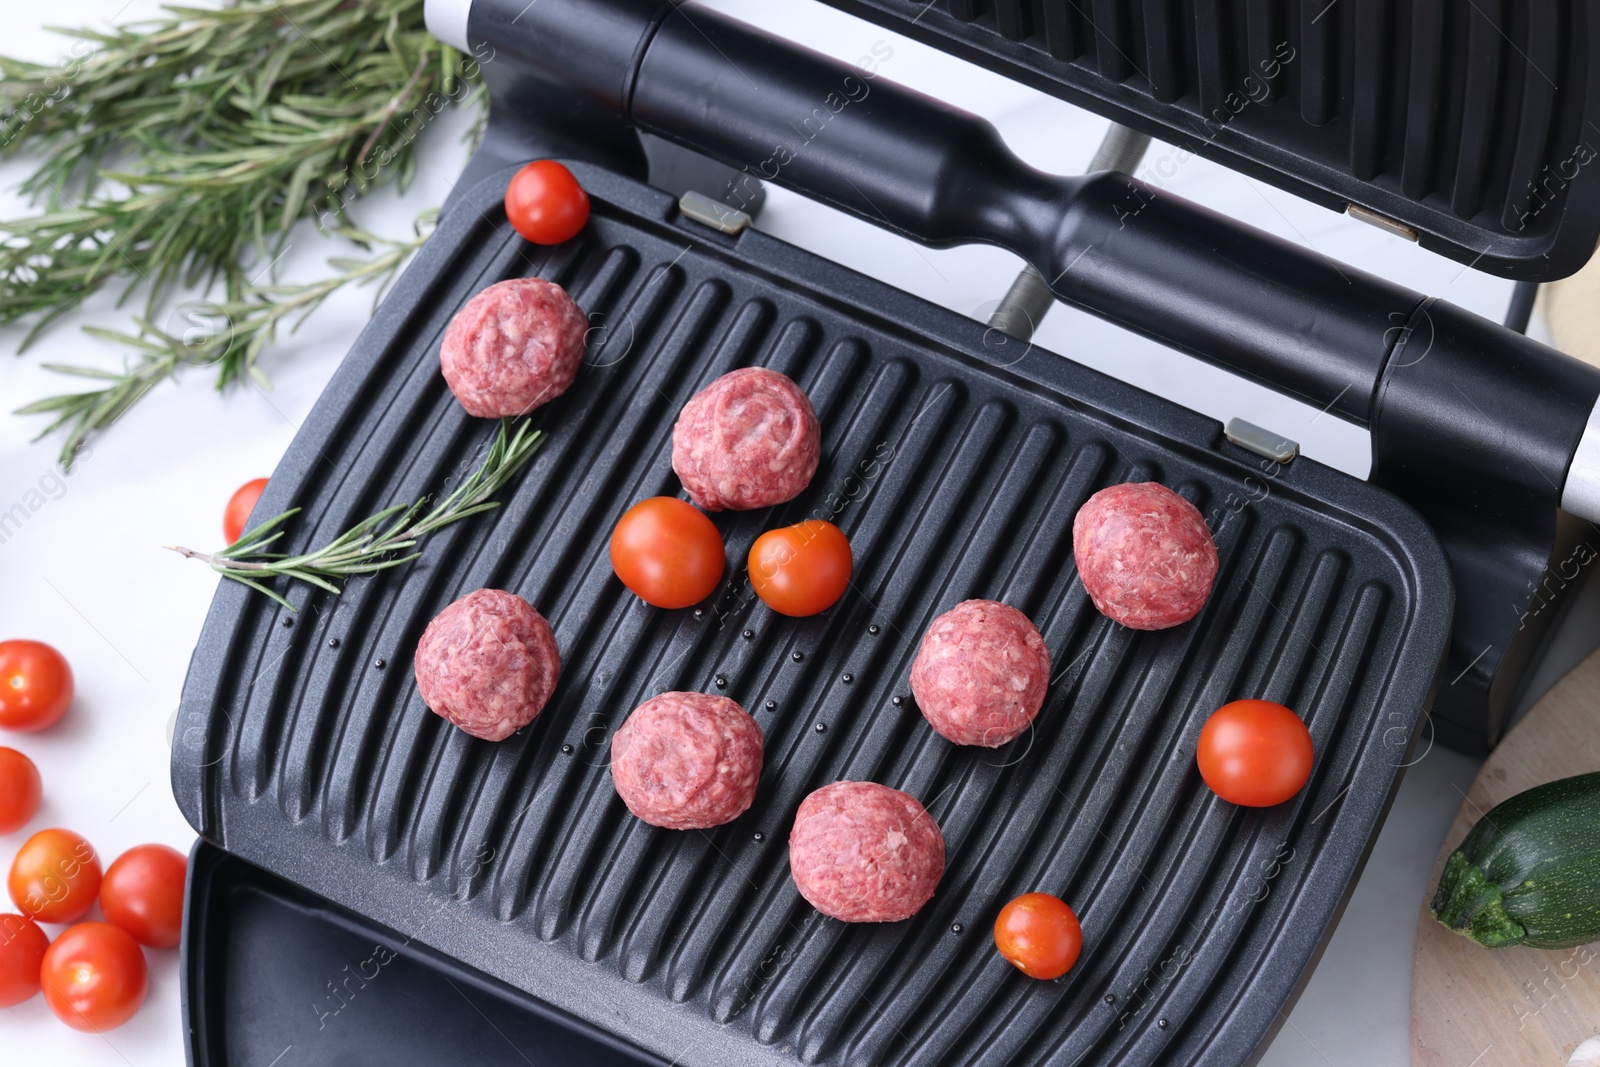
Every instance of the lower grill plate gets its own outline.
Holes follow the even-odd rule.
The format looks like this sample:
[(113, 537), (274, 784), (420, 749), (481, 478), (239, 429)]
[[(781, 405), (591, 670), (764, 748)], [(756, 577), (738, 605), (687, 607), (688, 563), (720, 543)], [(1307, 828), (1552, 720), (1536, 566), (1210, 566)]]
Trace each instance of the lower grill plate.
[[(1433, 533), (1397, 498), (1304, 459), (1280, 467), (1225, 442), (1219, 424), (750, 230), (731, 238), (679, 216), (671, 197), (593, 167), (573, 164), (594, 205), (588, 228), (568, 244), (541, 250), (518, 239), (502, 215), (503, 172), (460, 202), (380, 308), (271, 479), (257, 514), (302, 506), (286, 539), (296, 551), (391, 503), (445, 491), (476, 465), (496, 426), (464, 414), (438, 373), (438, 343), (449, 317), (473, 294), (500, 278), (534, 273), (563, 283), (595, 322), (586, 363), (570, 393), (536, 413), (550, 440), (491, 512), (434, 534), (417, 561), (328, 595), (294, 587), (297, 616), (235, 583), (221, 583), (186, 683), (173, 761), (174, 792), (195, 829), (220, 847), (679, 1064), (1242, 1064), (1256, 1052), (1305, 978), (1355, 879), (1422, 719), (1445, 643), (1453, 593)], [(806, 494), (770, 511), (715, 516), (729, 546), (730, 579), (701, 610), (651, 610), (620, 587), (606, 555), (611, 524), (636, 499), (679, 492), (668, 455), (678, 408), (717, 374), (755, 363), (791, 374), (812, 396), (824, 428), (824, 461)], [(788, 879), (786, 835), (800, 799), (836, 778), (873, 779), (918, 795), (945, 832), (950, 865), (934, 901), (906, 923), (852, 926), (818, 916)], [(628, 815), (609, 782), (607, 737), (642, 699), (672, 688), (726, 693), (754, 713), (767, 739), (766, 764), (754, 808), (714, 833), (657, 831)], [(1079, 504), (1107, 483), (1159, 479), (1195, 501), (1215, 529), (1222, 563), (1216, 590), (1198, 619), (1163, 633), (1133, 633), (1099, 616), (1074, 575), (1069, 527)], [(483, 585), (518, 591), (551, 619), (564, 661), (557, 696), (529, 728), (497, 745), (471, 739), (427, 711), (415, 691), (410, 659), (425, 623), (456, 596)], [(908, 665), (931, 618), (970, 596), (1006, 600), (1036, 620), (1056, 674), (1034, 731), (1000, 750), (955, 748), (931, 732), (909, 698)], [(1240, 810), (1213, 797), (1195, 771), (1194, 740), (1211, 710), (1240, 695), (1284, 701), (1308, 720), (1318, 754), (1310, 787), (1276, 809)], [(776, 616), (751, 595), (740, 565), (760, 531), (816, 515), (848, 534), (857, 560), (852, 591), (823, 617)], [(996, 955), (989, 930), (1003, 901), (1034, 888), (1061, 894), (1081, 915), (1086, 947), (1077, 968), (1056, 984), (1027, 980)], [(285, 1044), (315, 1019), (284, 1020)]]

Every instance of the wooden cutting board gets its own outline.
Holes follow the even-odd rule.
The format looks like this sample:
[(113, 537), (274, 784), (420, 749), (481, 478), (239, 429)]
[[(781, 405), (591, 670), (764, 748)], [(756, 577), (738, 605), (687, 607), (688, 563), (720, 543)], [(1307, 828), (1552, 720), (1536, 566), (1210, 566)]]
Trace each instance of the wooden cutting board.
[(1562, 351), (1596, 365), (1600, 365), (1600, 256), (1596, 256), (1582, 269), (1571, 277), (1541, 286), (1537, 308), (1549, 327), (1555, 346)]
[(1600, 943), (1562, 951), (1521, 947), (1487, 950), (1436, 923), (1426, 908), (1446, 859), (1482, 814), (1516, 793), (1551, 780), (1600, 769), (1600, 651), (1590, 655), (1537, 702), (1488, 758), (1460, 807), (1435, 864), (1422, 905), (1415, 950), (1411, 998), (1412, 1067), (1564, 1067), (1573, 1049), (1584, 1039), (1600, 1034)]

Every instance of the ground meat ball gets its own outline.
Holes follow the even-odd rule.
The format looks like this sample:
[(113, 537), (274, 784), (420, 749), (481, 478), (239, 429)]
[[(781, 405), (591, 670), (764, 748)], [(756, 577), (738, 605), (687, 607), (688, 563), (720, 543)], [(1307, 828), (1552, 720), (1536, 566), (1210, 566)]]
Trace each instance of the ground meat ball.
[(911, 687), (921, 712), (935, 731), (956, 744), (995, 747), (1008, 743), (1025, 732), (1039, 711), (1050, 679), (1050, 657), (1039, 632), (1022, 612), (1001, 602), (968, 599), (934, 620), (924, 638), (911, 668)]
[(807, 488), (818, 466), (821, 448), (819, 424), (809, 398), (790, 378), (778, 372), (764, 368), (744, 368), (722, 376), (698, 393), (683, 407), (673, 432), (672, 466), (695, 504), (707, 511), (756, 509), (788, 501)]
[(1078, 512), (1073, 525), (1074, 552), (1079, 575), (1094, 604), (1106, 616), (1127, 627), (1140, 630), (1162, 629), (1188, 621), (1201, 610), (1210, 592), (1219, 565), (1216, 546), (1200, 512), (1194, 505), (1161, 484), (1149, 482), (1114, 485), (1094, 494)]
[(791, 872), (801, 896), (824, 914), (849, 922), (892, 922), (910, 917), (932, 897), (944, 870), (945, 846), (939, 826), (913, 796), (877, 783), (841, 781), (814, 791), (800, 804), (789, 840)]
[(498, 282), (474, 296), (448, 324), (441, 347), (441, 368), (449, 387), (468, 413), (480, 417), (519, 416), (563, 394), (572, 384), (584, 353), (587, 318), (561, 286), (539, 278), (519, 278)]
[(630, 811), (648, 824), (671, 829), (705, 829), (730, 822), (748, 809), (754, 798), (763, 763), (763, 738), (757, 723), (738, 703), (725, 697), (693, 692), (668, 692), (648, 700), (632, 712), (612, 740), (611, 767), (615, 788)]
[(560, 671), (560, 658), (553, 633), (546, 619), (521, 597), (499, 590), (481, 589), (464, 596), (445, 608), (427, 627), (416, 649), (414, 669), (419, 691), (429, 708), (467, 733), (486, 740), (500, 741), (533, 720), (552, 696)]

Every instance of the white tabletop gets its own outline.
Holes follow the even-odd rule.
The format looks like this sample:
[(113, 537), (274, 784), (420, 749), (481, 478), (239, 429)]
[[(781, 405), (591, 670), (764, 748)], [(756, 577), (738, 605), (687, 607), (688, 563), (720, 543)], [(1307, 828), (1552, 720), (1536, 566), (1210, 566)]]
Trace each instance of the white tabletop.
[[(168, 732), (189, 658), (217, 580), (207, 569), (160, 550), (164, 543), (217, 547), (222, 506), (238, 483), (270, 472), (370, 312), (369, 294), (342, 293), (267, 359), (272, 391), (247, 387), (219, 398), (201, 371), (160, 387), (101, 438), (70, 478), (57, 480), (55, 439), (29, 443), (41, 422), (0, 413), (0, 512), (24, 502), (27, 521), (0, 542), (0, 636), (45, 639), (66, 653), (77, 675), (78, 700), (62, 725), (39, 735), (0, 736), (35, 759), (45, 779), (45, 807), (27, 830), (0, 839), (0, 864), (6, 864), (31, 829), (63, 824), (84, 833), (108, 859), (137, 842), (161, 841), (186, 849), (193, 836), (171, 798), (167, 769)], [(1435, 747), (1411, 769), (1330, 947), (1263, 1062), (1278, 1067), (1309, 1064), (1403, 1067), (1408, 1064), (1409, 990), (1414, 926), (1428, 868), (1477, 762)], [(1028, 163), (1064, 174), (1084, 169), (1107, 123), (1102, 119), (805, 0), (712, 0), (712, 5), (850, 61), (882, 39), (894, 50), (882, 74), (987, 116)], [(1157, 143), (1144, 164), (1165, 188), (1335, 258), (1494, 317), (1501, 315), (1512, 287), (1381, 232)], [(1059, 305), (1035, 336), (1039, 345), (1217, 417), (1241, 416), (1301, 442), (1307, 455), (1360, 476), (1371, 460), (1365, 431)], [(984, 247), (931, 251), (775, 188), (759, 227), (959, 312), (981, 314), (992, 308), (1020, 264), (1008, 253)], [(78, 1034), (53, 1019), (40, 998), (0, 1013), (0, 1043), (6, 1063), (173, 1065), (183, 1061), (175, 952), (151, 952), (152, 996), (135, 1020), (105, 1037)], [(21, 331), (0, 339), (0, 399), (5, 410), (82, 384), (42, 370), (47, 361), (117, 366), (124, 353), (78, 332), (78, 324), (125, 326), (130, 315), (107, 292), (49, 332), (22, 358), (12, 358)], [(408, 195), (381, 194), (355, 208), (368, 227), (399, 236), (423, 208), (439, 204), (465, 160), (464, 115), (447, 113), (422, 134), (427, 160)], [(56, 0), (48, 5), (8, 3), (0, 11), (0, 49), (47, 62), (67, 46), (39, 28), (151, 17), (156, 0)], [(302, 224), (279, 271), (286, 281), (317, 277), (327, 256), (349, 253)], [(0, 164), (0, 212), (11, 218), (27, 209), (11, 192), (27, 166)]]

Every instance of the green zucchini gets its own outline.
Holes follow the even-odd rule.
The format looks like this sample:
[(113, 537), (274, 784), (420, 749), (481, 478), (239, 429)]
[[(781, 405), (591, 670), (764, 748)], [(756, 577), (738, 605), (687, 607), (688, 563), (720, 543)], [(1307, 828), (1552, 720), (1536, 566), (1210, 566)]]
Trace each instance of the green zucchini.
[(1495, 948), (1520, 944), (1538, 948), (1565, 948), (1600, 940), (1600, 772), (1552, 781), (1512, 796), (1480, 819), (1447, 861), (1429, 909), (1438, 921), (1485, 947)]

